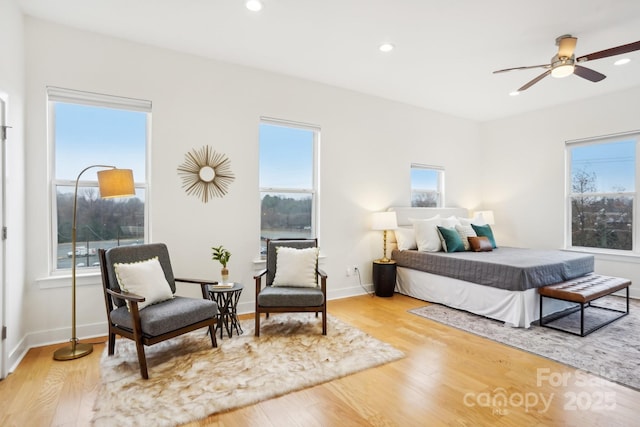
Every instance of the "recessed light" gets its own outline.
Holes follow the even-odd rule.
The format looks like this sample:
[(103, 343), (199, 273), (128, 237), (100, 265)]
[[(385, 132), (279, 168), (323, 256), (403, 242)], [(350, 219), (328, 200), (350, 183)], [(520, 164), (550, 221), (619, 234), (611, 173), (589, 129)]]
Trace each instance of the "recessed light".
[(630, 62), (632, 60), (629, 58), (623, 58), (614, 62), (614, 65), (618, 66), (620, 65), (624, 65)]
[(516, 91), (518, 90), (514, 91), (513, 91), (508, 94), (513, 97), (514, 96), (518, 96), (520, 93), (520, 91)]
[(379, 50), (382, 52), (389, 52), (393, 50), (395, 46), (393, 44), (389, 43), (384, 43), (379, 46)]
[(245, 4), (246, 8), (250, 10), (255, 12), (260, 11), (263, 7), (263, 3), (259, 0), (247, 0)]

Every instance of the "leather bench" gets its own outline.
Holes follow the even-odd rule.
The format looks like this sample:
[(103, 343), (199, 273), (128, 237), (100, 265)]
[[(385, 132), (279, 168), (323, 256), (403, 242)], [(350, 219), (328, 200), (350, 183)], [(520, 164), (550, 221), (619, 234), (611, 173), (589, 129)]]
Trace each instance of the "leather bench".
[[(594, 274), (590, 274), (578, 278), (559, 283), (538, 288), (538, 292), (540, 296), (540, 326), (552, 328), (584, 337), (590, 333), (628, 314), (629, 310), (629, 287), (632, 282), (628, 279)], [(580, 316), (580, 333), (550, 325), (551, 322), (576, 312), (578, 308), (543, 318), (543, 301), (544, 297), (573, 302), (579, 304)], [(620, 314), (597, 325), (585, 331), (584, 313), (587, 306), (615, 312)], [(591, 305), (592, 301), (621, 290), (626, 288), (626, 311), (606, 307)]]

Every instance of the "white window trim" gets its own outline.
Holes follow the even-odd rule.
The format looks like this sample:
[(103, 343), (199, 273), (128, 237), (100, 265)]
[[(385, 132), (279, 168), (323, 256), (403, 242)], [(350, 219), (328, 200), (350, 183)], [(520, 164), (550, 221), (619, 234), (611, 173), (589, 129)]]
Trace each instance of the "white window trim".
[[(638, 197), (640, 197), (640, 130), (624, 132), (573, 140), (566, 140), (565, 145), (565, 225), (564, 248), (570, 251), (594, 254), (598, 259), (619, 261), (640, 258), (640, 212), (638, 212)], [(597, 196), (620, 195), (633, 195), (633, 220), (632, 251), (622, 250), (573, 246), (571, 237), (572, 225), (571, 217), (572, 211), (571, 203), (573, 194), (572, 189), (571, 146), (580, 146), (597, 145), (618, 142), (628, 136), (635, 136), (636, 146), (635, 192), (620, 192), (594, 193), (589, 195)]]
[[(58, 269), (55, 257), (57, 247), (55, 231), (57, 226), (56, 186), (61, 185), (75, 186), (75, 180), (63, 179), (59, 180), (55, 179), (55, 126), (55, 113), (54, 102), (62, 102), (100, 107), (122, 109), (147, 113), (145, 151), (145, 173), (144, 182), (134, 182), (134, 188), (145, 190), (144, 212), (145, 218), (144, 235), (145, 241), (150, 241), (150, 189), (149, 180), (150, 174), (152, 101), (123, 97), (69, 89), (52, 86), (47, 86), (47, 129), (49, 161), (47, 178), (50, 183), (50, 190), (48, 195), (49, 223), (49, 257), (48, 265), (49, 277), (37, 279), (41, 288), (56, 287), (62, 286), (57, 281), (70, 277), (70, 269)], [(99, 267), (89, 267), (78, 273), (78, 277), (82, 276), (89, 278), (90, 285), (94, 283), (95, 279), (99, 274)], [(78, 186), (83, 187), (93, 186), (98, 187), (97, 181), (81, 180)]]

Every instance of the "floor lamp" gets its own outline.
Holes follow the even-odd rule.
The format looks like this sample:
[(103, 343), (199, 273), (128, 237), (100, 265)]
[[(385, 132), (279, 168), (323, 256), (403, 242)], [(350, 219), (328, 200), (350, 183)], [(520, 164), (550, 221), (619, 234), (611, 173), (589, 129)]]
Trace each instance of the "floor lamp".
[(128, 169), (118, 169), (114, 166), (102, 165), (91, 165), (82, 170), (79, 174), (75, 182), (72, 228), (72, 263), (71, 267), (72, 277), (72, 337), (70, 341), (70, 345), (59, 349), (54, 352), (53, 358), (56, 360), (73, 360), (90, 354), (93, 350), (92, 344), (88, 343), (79, 343), (76, 334), (76, 245), (77, 241), (76, 228), (78, 189), (80, 179), (84, 172), (93, 168), (108, 168), (97, 172), (98, 177), (99, 189), (101, 198), (112, 198), (130, 196), (135, 195), (135, 191), (132, 170)]

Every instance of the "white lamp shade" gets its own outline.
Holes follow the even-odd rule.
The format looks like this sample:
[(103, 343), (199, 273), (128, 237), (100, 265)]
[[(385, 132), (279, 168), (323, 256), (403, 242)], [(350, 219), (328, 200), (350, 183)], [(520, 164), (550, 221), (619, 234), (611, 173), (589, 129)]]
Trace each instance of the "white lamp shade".
[(479, 211), (475, 212), (473, 219), (483, 223), (490, 225), (495, 225), (494, 214), (492, 210), (488, 210), (486, 211)]
[(119, 169), (115, 168), (97, 172), (99, 185), (100, 197), (103, 198), (110, 198), (131, 196), (135, 196), (135, 190), (133, 178), (133, 174), (131, 169)]
[(395, 212), (377, 212), (372, 214), (372, 224), (371, 228), (374, 230), (392, 230), (397, 228), (397, 220)]

